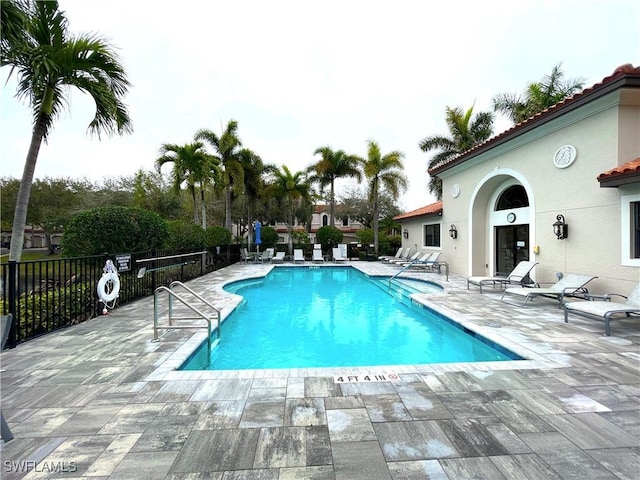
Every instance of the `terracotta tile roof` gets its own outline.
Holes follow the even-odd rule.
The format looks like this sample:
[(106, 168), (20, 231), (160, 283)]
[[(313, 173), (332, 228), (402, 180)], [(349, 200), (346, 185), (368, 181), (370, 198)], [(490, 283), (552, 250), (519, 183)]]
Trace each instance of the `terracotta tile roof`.
[(629, 162), (609, 170), (598, 175), (597, 179), (601, 187), (616, 187), (623, 184), (638, 183), (640, 182), (640, 157)]
[(441, 214), (443, 210), (442, 205), (442, 201), (437, 201), (437, 202), (406, 213), (395, 216), (392, 220), (398, 220), (421, 216), (430, 215)]
[(579, 92), (519, 123), (507, 130), (481, 143), (453, 158), (441, 162), (428, 169), (428, 173), (432, 175), (461, 163), (481, 153), (533, 129), (542, 124), (566, 113), (623, 86), (628, 86), (636, 88), (640, 87), (640, 67), (635, 67), (631, 64), (624, 64), (615, 69), (613, 73), (594, 85)]

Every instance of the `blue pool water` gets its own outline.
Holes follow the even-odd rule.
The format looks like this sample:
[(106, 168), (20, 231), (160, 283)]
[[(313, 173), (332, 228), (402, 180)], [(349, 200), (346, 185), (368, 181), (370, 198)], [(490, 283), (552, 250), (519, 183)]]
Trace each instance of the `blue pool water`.
[[(225, 289), (243, 296), (245, 300), (222, 324), (220, 342), (212, 351), (208, 362), (206, 341), (181, 368), (188, 370), (261, 369), (391, 365), (512, 360), (518, 357), (457, 327), (455, 323), (424, 307), (412, 305), (410, 301), (388, 292), (388, 280), (374, 279), (351, 267), (276, 267), (263, 279), (246, 280), (228, 285)], [(431, 284), (431, 288), (441, 288)]]

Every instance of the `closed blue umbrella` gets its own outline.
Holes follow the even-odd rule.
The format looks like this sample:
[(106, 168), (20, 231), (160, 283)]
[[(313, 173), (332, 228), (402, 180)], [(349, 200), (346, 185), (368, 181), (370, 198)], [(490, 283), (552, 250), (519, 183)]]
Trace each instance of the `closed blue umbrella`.
[(256, 245), (260, 245), (261, 243), (261, 223), (258, 221), (257, 220), (254, 224), (255, 234), (255, 241)]

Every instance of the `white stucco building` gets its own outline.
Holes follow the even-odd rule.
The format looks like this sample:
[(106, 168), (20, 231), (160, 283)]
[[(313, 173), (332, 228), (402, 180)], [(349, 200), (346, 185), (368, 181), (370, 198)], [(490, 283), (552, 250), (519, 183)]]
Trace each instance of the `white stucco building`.
[[(528, 259), (538, 262), (533, 274), (536, 281), (555, 282), (557, 272), (589, 274), (599, 277), (589, 284), (590, 291), (629, 293), (640, 280), (640, 68), (625, 64), (598, 83), (497, 135), (468, 151), (429, 170), (430, 175), (439, 175), (443, 183), (443, 201), (397, 217), (406, 233), (405, 244), (427, 250), (442, 249), (442, 259), (448, 263), (452, 272), (468, 275), (490, 275), (509, 272), (518, 261)], [(566, 239), (557, 239), (553, 225), (557, 222), (566, 224)], [(453, 239), (450, 230), (456, 230)]]

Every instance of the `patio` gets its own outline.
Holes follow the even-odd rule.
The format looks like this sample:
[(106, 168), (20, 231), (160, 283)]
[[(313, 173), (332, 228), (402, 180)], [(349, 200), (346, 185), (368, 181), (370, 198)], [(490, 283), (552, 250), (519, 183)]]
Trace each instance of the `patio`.
[[(528, 358), (521, 361), (369, 368), (226, 371), (174, 371), (205, 336), (197, 330), (160, 331), (161, 342), (152, 343), (153, 297), (122, 306), (107, 315), (30, 341), (1, 354), (1, 406), (15, 439), (1, 444), (2, 478), (181, 479), (513, 479), (636, 479), (640, 466), (640, 326), (637, 318), (612, 322), (612, 337), (605, 337), (603, 323), (573, 316), (566, 325), (556, 300), (538, 299), (522, 309), (501, 302), (498, 290), (467, 290), (464, 276), (414, 273), (414, 277), (430, 279), (446, 287), (443, 294), (420, 295), (430, 306)], [(240, 298), (222, 291), (221, 283), (264, 274), (271, 265), (235, 264), (187, 284), (229, 314)], [(336, 383), (333, 376), (396, 373), (399, 378), (393, 381)], [(375, 262), (346, 262), (368, 274), (392, 275), (397, 269)]]

